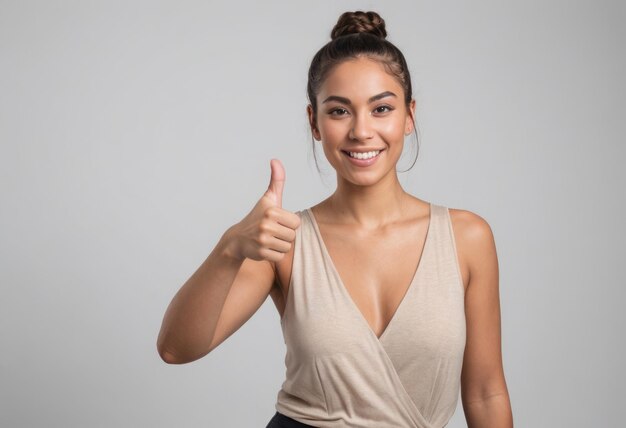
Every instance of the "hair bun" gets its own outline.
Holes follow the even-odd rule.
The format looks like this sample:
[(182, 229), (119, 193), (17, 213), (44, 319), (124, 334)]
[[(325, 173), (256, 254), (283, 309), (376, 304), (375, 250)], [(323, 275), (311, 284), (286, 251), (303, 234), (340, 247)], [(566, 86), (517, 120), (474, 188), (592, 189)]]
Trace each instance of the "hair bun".
[(378, 13), (371, 11), (366, 12), (360, 11), (356, 11), (354, 12), (344, 12), (339, 18), (331, 33), (331, 39), (333, 40), (339, 37), (351, 34), (360, 33), (370, 33), (384, 39), (386, 38), (387, 34), (385, 27), (385, 22)]

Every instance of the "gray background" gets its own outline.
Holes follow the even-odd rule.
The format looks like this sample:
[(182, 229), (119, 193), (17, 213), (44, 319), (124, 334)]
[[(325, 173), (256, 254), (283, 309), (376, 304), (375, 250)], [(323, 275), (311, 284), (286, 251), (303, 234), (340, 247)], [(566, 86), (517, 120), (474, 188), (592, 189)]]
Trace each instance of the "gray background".
[[(294, 211), (314, 204), (334, 191), (335, 176), (318, 147), (324, 175), (315, 170), (306, 118), (306, 74), (311, 57), (326, 41), (341, 11), (375, 9), (387, 20), (389, 39), (404, 51), (412, 73), (421, 141), (420, 157), (413, 170), (400, 176), (406, 190), (425, 200), (478, 213), (492, 225), (499, 253), (504, 364), (517, 427), (619, 427), (624, 396), (624, 279), (624, 190), (625, 8), (623, 2), (529, 1), (517, 4), (494, 1), (466, 2), (271, 2), (247, 3), (123, 1), (0, 1), (0, 284), (0, 425), (63, 427), (263, 427), (273, 414), (276, 395), (284, 378), (284, 345), (277, 312), (270, 297), (252, 319), (207, 357), (183, 366), (167, 365), (158, 358), (155, 342), (164, 311), (176, 291), (206, 257), (225, 229), (242, 218), (262, 195), (270, 180), (270, 158), (280, 158), (288, 173), (282, 207)], [(449, 427), (466, 426), (460, 404)], [(398, 168), (408, 168), (414, 152), (408, 149)]]

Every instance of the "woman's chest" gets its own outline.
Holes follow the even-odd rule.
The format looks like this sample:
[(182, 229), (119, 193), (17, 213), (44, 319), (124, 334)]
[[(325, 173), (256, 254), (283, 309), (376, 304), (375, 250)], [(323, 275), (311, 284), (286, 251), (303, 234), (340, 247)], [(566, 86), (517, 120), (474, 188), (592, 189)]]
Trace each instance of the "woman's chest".
[[(318, 228), (323, 238), (319, 241), (321, 254), (325, 263), (324, 269), (331, 271), (335, 278), (334, 285), (346, 299), (351, 301), (366, 321), (377, 337), (381, 336), (413, 283), (426, 246), (428, 223), (417, 222), (403, 227), (390, 228), (386, 230), (363, 233), (323, 225)], [(289, 290), (293, 266), (293, 250), (284, 259), (277, 263), (277, 272), (282, 297), (274, 297), (278, 310), (282, 315)], [(322, 285), (308, 284), (313, 287)]]

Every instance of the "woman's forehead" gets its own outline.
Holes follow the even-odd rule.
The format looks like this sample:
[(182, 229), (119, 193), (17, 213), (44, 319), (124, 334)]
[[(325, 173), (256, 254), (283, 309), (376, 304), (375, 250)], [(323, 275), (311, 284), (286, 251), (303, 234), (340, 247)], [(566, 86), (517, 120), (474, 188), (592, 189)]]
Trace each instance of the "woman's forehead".
[(359, 59), (346, 61), (333, 68), (324, 81), (321, 86), (318, 98), (322, 100), (332, 95), (347, 98), (356, 101), (366, 101), (372, 96), (389, 90), (399, 96), (402, 94), (402, 88), (396, 78), (387, 72), (384, 66), (380, 62), (365, 58), (359, 58)]

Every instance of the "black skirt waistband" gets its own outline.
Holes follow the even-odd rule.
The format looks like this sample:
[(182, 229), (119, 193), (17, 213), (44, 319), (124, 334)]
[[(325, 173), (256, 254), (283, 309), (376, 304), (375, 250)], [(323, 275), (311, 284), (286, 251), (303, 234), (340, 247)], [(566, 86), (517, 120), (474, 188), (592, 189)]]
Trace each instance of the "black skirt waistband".
[(317, 428), (313, 426), (305, 424), (287, 416), (282, 414), (277, 411), (265, 428)]

